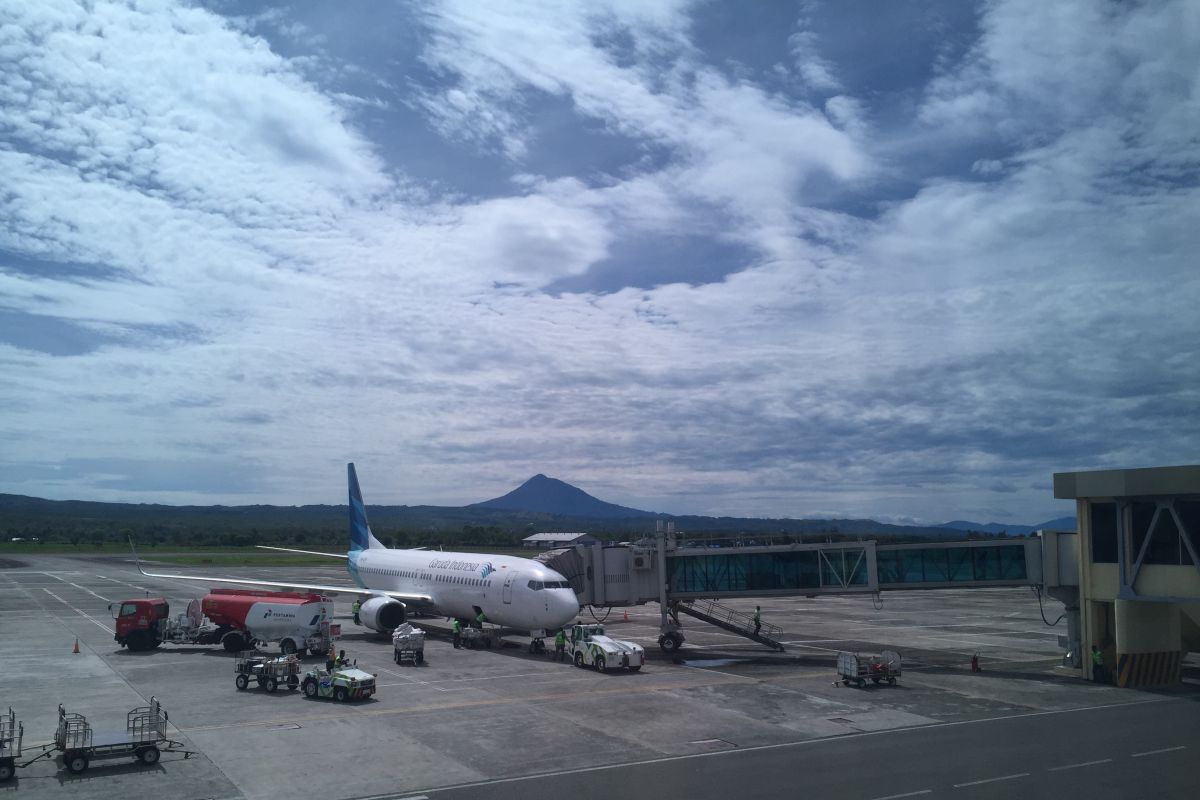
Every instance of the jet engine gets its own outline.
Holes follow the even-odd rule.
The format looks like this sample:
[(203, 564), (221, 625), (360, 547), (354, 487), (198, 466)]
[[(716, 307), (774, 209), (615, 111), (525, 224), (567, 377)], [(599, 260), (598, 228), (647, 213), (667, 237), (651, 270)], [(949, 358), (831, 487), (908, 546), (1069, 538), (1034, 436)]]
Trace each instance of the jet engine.
[(406, 618), (406, 607), (402, 602), (388, 597), (373, 597), (363, 602), (359, 612), (359, 619), (362, 625), (382, 633), (389, 633), (396, 627), (403, 623)]

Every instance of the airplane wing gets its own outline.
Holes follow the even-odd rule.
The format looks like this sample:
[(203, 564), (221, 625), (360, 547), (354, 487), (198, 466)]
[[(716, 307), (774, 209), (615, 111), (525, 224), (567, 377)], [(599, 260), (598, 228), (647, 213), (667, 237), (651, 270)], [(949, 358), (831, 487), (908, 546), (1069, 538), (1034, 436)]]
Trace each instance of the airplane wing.
[(420, 607), (433, 607), (433, 599), (429, 595), (383, 590), (366, 589), (354, 586), (338, 585), (324, 585), (303, 583), (230, 578), (215, 576), (149, 572), (144, 569), (134, 549), (135, 562), (140, 573), (148, 577), (227, 584), (238, 586), (271, 588), (280, 590), (307, 591), (333, 596), (355, 596), (365, 599), (377, 596), (386, 596), (404, 603)]
[[(313, 555), (344, 559), (348, 558), (348, 554), (337, 554), (291, 548), (257, 545), (256, 548)], [(413, 548), (395, 548), (398, 549), (426, 550), (425, 545)]]
[(348, 554), (336, 554), (305, 550), (299, 549), (270, 546), (257, 545), (256, 548), (287, 552), (299, 553), (304, 554), (322, 556), (332, 558), (348, 559)]

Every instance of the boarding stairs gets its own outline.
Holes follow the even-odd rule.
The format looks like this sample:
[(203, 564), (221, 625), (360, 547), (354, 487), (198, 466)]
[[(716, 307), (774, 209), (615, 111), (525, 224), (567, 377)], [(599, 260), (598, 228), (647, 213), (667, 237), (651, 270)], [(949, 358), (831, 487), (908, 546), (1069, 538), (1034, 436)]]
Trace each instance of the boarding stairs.
[(755, 633), (753, 613), (742, 612), (709, 599), (699, 599), (679, 602), (676, 607), (678, 611), (782, 652), (786, 648), (778, 639), (782, 632), (780, 627), (763, 622), (760, 627), (759, 632)]

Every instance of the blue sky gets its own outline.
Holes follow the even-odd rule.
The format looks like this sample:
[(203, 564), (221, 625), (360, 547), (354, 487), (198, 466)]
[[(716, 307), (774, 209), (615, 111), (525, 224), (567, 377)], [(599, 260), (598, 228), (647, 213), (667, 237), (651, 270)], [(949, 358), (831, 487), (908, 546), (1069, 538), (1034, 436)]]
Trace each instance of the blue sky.
[(370, 502), (459, 505), (501, 495), (539, 471), (613, 503), (675, 513), (1036, 522), (1074, 510), (1051, 497), (1053, 471), (1196, 463), (1200, 429), (1200, 192), (1200, 6), (1187, 2), (818, 3), (610, 2), (92, 3), (0, 3), (0, 492), (66, 499), (209, 504), (341, 502), (345, 461), (356, 460)]

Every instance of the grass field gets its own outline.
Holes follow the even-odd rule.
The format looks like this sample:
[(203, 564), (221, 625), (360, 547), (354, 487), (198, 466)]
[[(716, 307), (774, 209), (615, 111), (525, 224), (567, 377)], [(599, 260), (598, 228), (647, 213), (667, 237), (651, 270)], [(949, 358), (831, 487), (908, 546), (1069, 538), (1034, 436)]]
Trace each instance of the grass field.
[[(344, 569), (344, 559), (248, 548), (210, 547), (187, 547), (175, 545), (164, 545), (157, 547), (138, 547), (138, 555), (143, 561), (179, 565), (250, 566), (333, 566)], [(89, 544), (76, 546), (64, 543), (7, 543), (0, 543), (0, 555), (40, 554), (90, 557), (98, 555), (130, 557), (131, 553), (128, 544), (105, 543), (99, 547)]]

